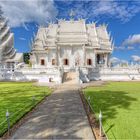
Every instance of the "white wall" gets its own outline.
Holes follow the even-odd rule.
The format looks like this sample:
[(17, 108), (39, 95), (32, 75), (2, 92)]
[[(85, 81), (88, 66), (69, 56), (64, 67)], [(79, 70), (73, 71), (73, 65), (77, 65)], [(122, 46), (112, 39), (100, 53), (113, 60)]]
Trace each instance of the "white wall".
[(103, 68), (99, 69), (94, 69), (89, 71), (88, 76), (90, 79), (91, 80), (102, 80), (111, 81), (109, 80), (114, 81), (121, 81), (136, 80), (140, 80), (140, 72), (138, 68), (116, 68), (110, 69), (112, 68)]
[(93, 49), (86, 49), (86, 60), (85, 61), (87, 66), (87, 59), (91, 59), (92, 61), (92, 66), (95, 67), (96, 66), (96, 62), (95, 53)]
[[(84, 63), (83, 49), (82, 46), (70, 46), (72, 47), (67, 46), (69, 47), (60, 47), (60, 59), (59, 57), (60, 66), (62, 66), (71, 68), (75, 67), (76, 60), (77, 61), (78, 61), (78, 59), (80, 64), (78, 65), (83, 65)], [(69, 61), (69, 65), (67, 66), (63, 65), (63, 61), (64, 59), (68, 59)]]

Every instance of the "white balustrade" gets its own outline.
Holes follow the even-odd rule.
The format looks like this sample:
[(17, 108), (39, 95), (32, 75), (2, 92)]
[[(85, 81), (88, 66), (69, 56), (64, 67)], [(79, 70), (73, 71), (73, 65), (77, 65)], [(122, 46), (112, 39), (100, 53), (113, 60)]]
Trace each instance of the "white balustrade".
[[(54, 81), (60, 82), (62, 81), (63, 73), (69, 71), (79, 71), (80, 76), (82, 76), (87, 82), (90, 80), (135, 80), (140, 80), (140, 67), (128, 67), (124, 68), (120, 67), (115, 68), (101, 68), (83, 67), (77, 67), (77, 70), (73, 68), (65, 67), (61, 67), (43, 68), (20, 68), (16, 69), (2, 68), (1, 66), (0, 71), (0, 78), (1, 80), (5, 79), (14, 80), (24, 80), (22, 79), (30, 80), (34, 79), (38, 80), (44, 77), (49, 78), (53, 77), (55, 79)], [(89, 80), (86, 79), (90, 78), (89, 79)], [(85, 78), (84, 76), (85, 74)]]

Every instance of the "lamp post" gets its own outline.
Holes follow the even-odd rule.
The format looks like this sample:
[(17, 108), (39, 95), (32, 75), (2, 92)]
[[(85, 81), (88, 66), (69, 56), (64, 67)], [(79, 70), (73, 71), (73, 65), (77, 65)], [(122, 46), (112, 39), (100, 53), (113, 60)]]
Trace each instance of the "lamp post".
[(88, 107), (88, 111), (90, 114), (90, 95), (88, 98), (88, 105), (89, 103)]
[(100, 134), (100, 138), (102, 135), (102, 114), (100, 110), (99, 117), (99, 122)]
[(10, 115), (8, 110), (7, 109), (6, 116), (7, 123), (8, 129), (8, 137), (10, 134), (10, 122), (9, 117)]
[(34, 96), (32, 96), (32, 100), (33, 104), (35, 103), (36, 99), (36, 97)]

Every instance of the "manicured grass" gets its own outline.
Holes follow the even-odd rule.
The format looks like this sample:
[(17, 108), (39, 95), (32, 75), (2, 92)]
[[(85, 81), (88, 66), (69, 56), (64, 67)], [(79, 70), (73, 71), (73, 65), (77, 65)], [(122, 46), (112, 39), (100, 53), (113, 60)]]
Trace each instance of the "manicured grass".
[(107, 135), (110, 139), (140, 139), (140, 82), (111, 82), (106, 85), (101, 87), (90, 87), (85, 89), (84, 88), (86, 100), (90, 95), (91, 100), (90, 103), (92, 107), (92, 111), (93, 109), (97, 118), (98, 118), (99, 111), (101, 110), (103, 114), (103, 126)]
[(51, 89), (50, 89), (47, 87), (41, 87), (33, 86), (33, 84), (29, 82), (30, 83), (25, 83), (7, 82), (0, 82), (0, 136), (7, 130), (7, 126), (6, 119), (5, 115), (7, 110), (7, 108), (10, 114), (10, 124), (11, 126), (17, 122), (20, 118), (28, 112), (38, 103), (46, 96), (47, 96), (51, 93)]

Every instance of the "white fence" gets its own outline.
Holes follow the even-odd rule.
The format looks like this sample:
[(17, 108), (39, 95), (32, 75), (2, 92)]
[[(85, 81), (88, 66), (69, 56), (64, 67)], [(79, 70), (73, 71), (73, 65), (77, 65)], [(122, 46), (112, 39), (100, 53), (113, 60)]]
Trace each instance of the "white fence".
[(132, 80), (140, 80), (140, 68), (130, 67), (124, 68), (120, 67), (118, 68), (101, 68), (89, 69), (88, 73), (88, 77), (92, 80), (107, 80), (116, 81), (121, 80), (119, 81)]
[(14, 70), (10, 69), (1, 69), (0, 72), (0, 80), (15, 81), (28, 81), (33, 80), (45, 82), (55, 82), (60, 83), (61, 81), (62, 73), (60, 69), (56, 68), (45, 68), (47, 69), (39, 68), (21, 68), (23, 69), (18, 69)]
[(51, 82), (49, 81), (60, 83), (62, 82), (63, 73), (65, 72), (74, 71), (79, 71), (79, 78), (84, 80), (84, 82), (88, 82), (92, 80), (110, 80), (114, 81), (135, 80), (140, 80), (140, 67), (130, 67), (124, 68), (120, 67), (114, 68), (100, 68), (84, 67), (70, 68), (66, 68), (54, 67), (52, 68), (28, 68), (14, 69), (16, 70), (10, 69), (0, 69), (0, 80), (12, 80), (16, 81), (29, 80), (33, 80)]

